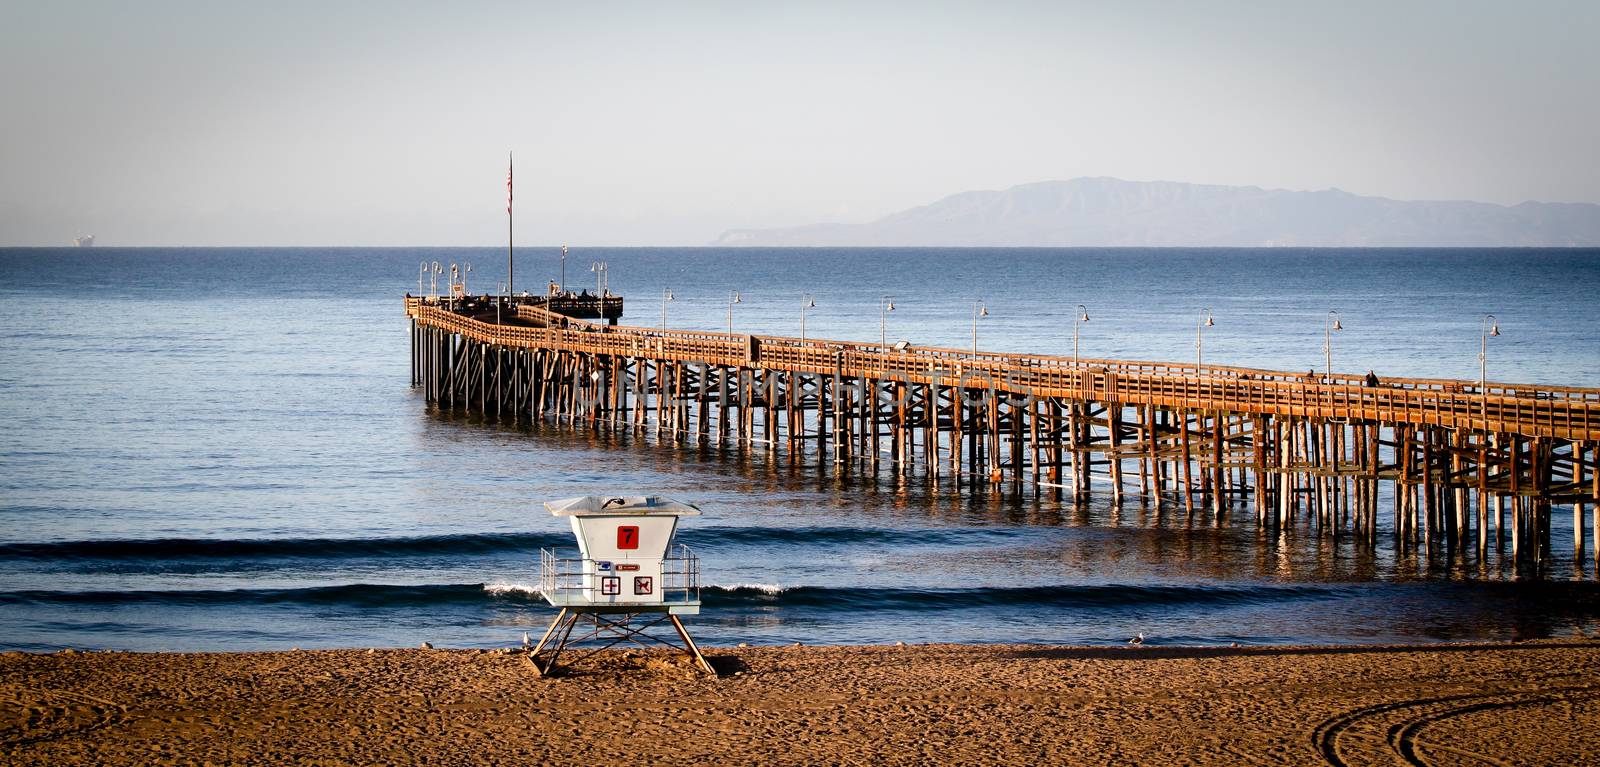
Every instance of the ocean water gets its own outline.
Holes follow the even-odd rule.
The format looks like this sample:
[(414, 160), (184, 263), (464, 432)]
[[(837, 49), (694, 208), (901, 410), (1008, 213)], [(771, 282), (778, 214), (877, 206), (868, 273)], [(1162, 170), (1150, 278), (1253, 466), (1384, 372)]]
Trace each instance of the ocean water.
[[(540, 502), (585, 493), (652, 492), (697, 503), (706, 515), (684, 521), (680, 537), (703, 557), (706, 611), (689, 622), (705, 643), (1120, 642), (1141, 631), (1155, 644), (1447, 641), (1563, 636), (1600, 630), (1600, 592), (1590, 561), (1572, 557), (1569, 509), (1557, 507), (1550, 565), (1535, 578), (1497, 559), (1429, 560), (1396, 553), (1385, 531), (1375, 549), (1319, 537), (1308, 527), (1263, 531), (1243, 512), (1220, 523), (1145, 504), (974, 494), (945, 481), (838, 475), (764, 453), (661, 445), (653, 437), (491, 422), (427, 408), (409, 384), (407, 327), (399, 296), (416, 289), (419, 262), (473, 263), (469, 289), (494, 291), (505, 277), (504, 249), (0, 249), (0, 648), (239, 649), (386, 646), (508, 646), (554, 617), (531, 590), (540, 546), (570, 545), (570, 533)], [(1078, 328), (1083, 356), (1192, 361), (1201, 308), (1217, 318), (1204, 337), (1205, 362), (1321, 371), (1327, 312), (1337, 310), (1344, 328), (1331, 336), (1334, 369), (1383, 375), (1476, 378), (1484, 313), (1497, 316), (1502, 335), (1488, 340), (1490, 380), (1600, 387), (1600, 250), (573, 249), (564, 281), (594, 291), (593, 261), (607, 262), (610, 289), (627, 297), (627, 321), (725, 331), (732, 290), (735, 331), (797, 336), (805, 293), (807, 336), (854, 340), (887, 339), (970, 348), (978, 300), (990, 310), (976, 325), (981, 349), (1071, 354), (1076, 305), (1092, 317)], [(518, 249), (518, 286), (534, 290), (561, 276), (557, 248)]]

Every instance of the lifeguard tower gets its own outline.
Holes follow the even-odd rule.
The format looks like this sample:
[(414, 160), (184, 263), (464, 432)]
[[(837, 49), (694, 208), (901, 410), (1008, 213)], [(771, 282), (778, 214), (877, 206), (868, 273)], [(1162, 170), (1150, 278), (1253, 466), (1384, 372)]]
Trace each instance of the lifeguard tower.
[[(654, 496), (582, 496), (543, 504), (555, 516), (569, 518), (579, 547), (579, 557), (563, 557), (557, 549), (541, 549), (539, 591), (548, 603), (561, 610), (528, 657), (541, 676), (550, 673), (565, 648), (592, 639), (607, 640), (588, 655), (626, 641), (649, 647), (644, 640), (686, 651), (703, 671), (716, 675), (678, 616), (698, 614), (701, 605), (698, 560), (686, 545), (672, 543), (679, 517), (700, 515), (696, 506)], [(645, 632), (664, 622), (669, 622), (682, 640), (681, 647)], [(548, 659), (540, 658), (548, 645), (552, 648)], [(586, 631), (573, 636), (581, 623)]]

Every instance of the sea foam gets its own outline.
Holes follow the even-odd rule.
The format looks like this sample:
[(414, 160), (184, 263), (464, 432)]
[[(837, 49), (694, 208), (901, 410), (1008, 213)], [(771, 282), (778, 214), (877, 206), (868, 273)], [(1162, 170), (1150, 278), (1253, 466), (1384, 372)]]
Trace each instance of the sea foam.
[(483, 590), (490, 595), (497, 596), (520, 594), (538, 598), (541, 594), (537, 587), (528, 584), (505, 582), (483, 584)]

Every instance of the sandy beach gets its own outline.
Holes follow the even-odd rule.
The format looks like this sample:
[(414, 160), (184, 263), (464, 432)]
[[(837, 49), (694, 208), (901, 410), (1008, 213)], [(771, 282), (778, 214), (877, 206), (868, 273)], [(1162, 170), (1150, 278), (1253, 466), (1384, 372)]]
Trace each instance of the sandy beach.
[(10, 765), (225, 764), (1319, 764), (1600, 764), (1599, 641), (1549, 641), (1507, 644), (1404, 647), (1224, 648), (981, 646), (719, 648), (709, 651), (723, 678), (698, 675), (679, 657), (656, 652), (607, 651), (547, 680), (534, 675), (524, 654), (511, 650), (392, 649), (199, 654), (65, 653), (0, 655), (0, 762)]

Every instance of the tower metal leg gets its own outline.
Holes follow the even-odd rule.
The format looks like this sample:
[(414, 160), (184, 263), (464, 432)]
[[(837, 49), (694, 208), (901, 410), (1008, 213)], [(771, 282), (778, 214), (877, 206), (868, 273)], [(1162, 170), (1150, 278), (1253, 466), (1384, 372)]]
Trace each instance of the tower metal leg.
[(669, 619), (684, 642), (689, 653), (703, 670), (715, 677), (717, 673), (705, 658), (679, 618), (675, 615), (669, 614)]
[[(629, 614), (616, 621), (596, 613), (581, 613), (563, 607), (541, 639), (528, 655), (529, 662), (540, 676), (550, 676), (555, 669), (558, 658), (569, 645), (593, 639), (610, 641), (579, 656), (581, 660), (622, 642), (628, 642), (647, 647), (646, 641), (685, 651), (700, 669), (716, 677), (716, 672), (700, 650), (679, 618), (671, 613), (637, 626), (629, 625), (639, 614)], [(669, 620), (683, 642), (681, 647), (647, 633), (648, 628)], [(574, 640), (572, 635), (582, 615), (587, 615), (594, 620), (594, 627)], [(547, 646), (551, 649), (548, 659), (540, 660)]]
[[(563, 607), (553, 622), (534, 650), (528, 656), (531, 665), (540, 676), (546, 676), (554, 669), (556, 660), (566, 645), (567, 639), (576, 623), (577, 615)], [(562, 636), (554, 647), (550, 658), (541, 666), (539, 656), (549, 639), (559, 631)]]
[(567, 608), (561, 608), (556, 617), (550, 625), (536, 646), (531, 652), (531, 656), (536, 656), (543, 648), (567, 614)]

